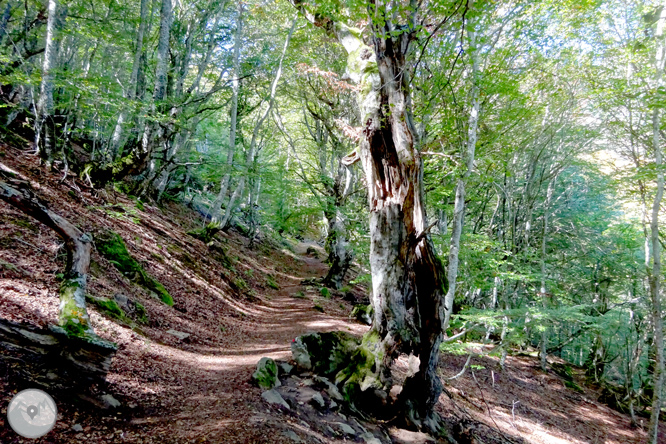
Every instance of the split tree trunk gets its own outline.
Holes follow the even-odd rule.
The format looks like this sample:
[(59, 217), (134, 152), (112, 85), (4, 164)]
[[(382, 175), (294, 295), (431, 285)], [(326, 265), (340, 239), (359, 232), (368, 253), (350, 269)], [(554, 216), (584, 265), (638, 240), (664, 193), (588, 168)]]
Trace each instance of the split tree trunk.
[[(413, 361), (419, 361), (418, 370), (408, 375), (398, 398), (389, 408), (409, 426), (436, 432), (440, 426), (433, 409), (441, 392), (441, 383), (436, 373), (442, 336), (443, 314), (442, 300), (446, 287), (446, 279), (429, 236), (423, 197), (421, 156), (415, 147), (417, 138), (412, 119), (407, 56), (413, 34), (414, 22), (396, 32), (396, 26), (378, 5), (374, 13), (382, 18), (373, 17), (372, 48), (363, 43), (360, 31), (310, 11), (298, 0), (292, 1), (314, 25), (323, 27), (340, 41), (349, 55), (347, 65), (348, 74), (359, 86), (358, 101), (360, 108), (363, 133), (359, 149), (345, 159), (346, 165), (361, 160), (366, 179), (370, 214), (370, 260), (372, 273), (374, 318), (371, 330), (364, 336), (363, 347), (374, 362), (358, 370), (363, 376), (349, 379), (344, 387), (347, 392), (356, 385), (356, 396), (378, 398), (388, 402), (388, 394), (393, 386), (391, 371), (392, 363), (400, 353), (410, 355)], [(375, 412), (381, 410), (382, 400), (373, 404)]]

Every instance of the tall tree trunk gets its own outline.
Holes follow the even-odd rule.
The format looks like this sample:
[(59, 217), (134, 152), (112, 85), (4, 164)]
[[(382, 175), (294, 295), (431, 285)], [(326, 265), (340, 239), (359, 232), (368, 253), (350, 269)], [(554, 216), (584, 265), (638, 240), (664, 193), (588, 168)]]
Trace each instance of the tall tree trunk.
[[(358, 99), (364, 130), (359, 149), (344, 159), (346, 165), (361, 160), (366, 179), (370, 217), (370, 260), (372, 273), (374, 318), (371, 330), (364, 337), (362, 346), (370, 360), (343, 384), (345, 391), (361, 402), (365, 399), (374, 399), (370, 405), (380, 411), (382, 404), (392, 409), (394, 414), (412, 427), (435, 431), (441, 426), (433, 409), (441, 391), (441, 383), (436, 373), (442, 336), (443, 296), (446, 286), (446, 279), (429, 236), (423, 197), (422, 162), (416, 147), (416, 132), (413, 124), (406, 57), (413, 34), (405, 31), (391, 37), (395, 27), (379, 6), (373, 13), (382, 16), (380, 20), (373, 20), (373, 49), (363, 43), (360, 31), (311, 13), (297, 1), (295, 5), (300, 7), (308, 19), (337, 37), (349, 54), (347, 68), (350, 78), (359, 85)], [(394, 360), (402, 352), (418, 363), (418, 370), (406, 376), (401, 393), (392, 405), (387, 405), (388, 394), (393, 386), (391, 368)]]
[[(271, 113), (273, 107), (277, 86), (282, 75), (283, 61), (297, 22), (297, 17), (294, 17), (291, 27), (287, 36), (279, 62), (277, 71), (273, 80), (271, 87), (270, 94), (266, 108), (264, 112), (256, 123), (246, 158), (246, 165), (249, 169), (254, 162), (257, 149), (257, 145), (259, 138), (259, 132), (265, 121)], [(221, 219), (220, 226), (225, 230), (229, 225), (231, 220), (232, 214), (235, 209), (236, 202), (244, 192), (247, 176), (243, 174), (240, 178), (236, 188), (229, 201), (223, 218)], [(230, 153), (231, 157), (234, 154)]]
[[(664, 381), (664, 348), (663, 323), (661, 305), (661, 265), (659, 231), (659, 213), (664, 191), (664, 174), (662, 168), (662, 143), (660, 134), (661, 120), (661, 107), (655, 106), (652, 113), (653, 135), (653, 147), (655, 159), (655, 168), (657, 172), (657, 187), (653, 203), (650, 228), (651, 234), (651, 245), (652, 269), (649, 278), (649, 284), (652, 307), (652, 321), (654, 330), (653, 341), (655, 352), (655, 365), (653, 377), (654, 393), (652, 403), (652, 408), (649, 426), (649, 435), (651, 444), (657, 444), (659, 420), (662, 404), (662, 392)], [(660, 14), (655, 35), (657, 46), (655, 60), (655, 91), (663, 86), (664, 64), (666, 60), (666, 42), (664, 42), (664, 28), (666, 20), (666, 4)]]
[[(167, 73), (169, 58), (170, 30), (173, 21), (172, 0), (162, 0), (161, 7), (160, 27), (157, 51), (157, 60), (155, 72), (155, 82), (154, 86), (152, 110), (155, 119), (157, 119), (156, 114), (164, 110), (162, 102), (166, 97), (167, 83), (168, 77)], [(135, 173), (143, 173), (151, 160), (155, 139), (161, 142), (163, 133), (160, 123), (156, 121), (146, 123), (142, 139), (141, 148), (133, 169)]]
[[(541, 249), (540, 268), (541, 266), (541, 282), (540, 295), (542, 299), (542, 305), (545, 310), (548, 306), (548, 302), (546, 282), (546, 256), (547, 250), (549, 214), (553, 191), (556, 178), (554, 177), (548, 184), (546, 200), (544, 205), (543, 226)], [(541, 334), (540, 364), (543, 371), (547, 371), (548, 329), (547, 331), (546, 325), (542, 325), (543, 330)]]
[(49, 168), (51, 166), (54, 158), (54, 146), (53, 133), (55, 129), (53, 120), (54, 106), (53, 92), (54, 88), (54, 77), (52, 72), (55, 67), (57, 56), (57, 45), (55, 39), (58, 8), (57, 0), (48, 0), (48, 11), (47, 28), (42, 68), (42, 78), (39, 99), (37, 105), (37, 115), (35, 125), (35, 151), (40, 154)]
[(325, 245), (328, 256), (329, 271), (323, 281), (325, 285), (339, 290), (343, 285), (346, 274), (350, 268), (353, 257), (353, 253), (349, 248), (349, 244), (347, 240), (347, 231), (344, 216), (341, 210), (344, 205), (352, 185), (351, 170), (340, 163), (333, 187), (329, 191), (333, 200), (332, 205), (328, 203), (330, 199), (326, 199), (327, 207), (325, 214), (328, 221), (328, 233)]
[(471, 100), (471, 107), (468, 122), (466, 142), (464, 149), (465, 165), (465, 170), (462, 177), (458, 179), (456, 188), (453, 221), (447, 273), (449, 285), (445, 300), (445, 315), (443, 327), (444, 331), (448, 328), (453, 308), (456, 286), (459, 260), (460, 240), (464, 223), (465, 203), (465, 186), (473, 169), (480, 109), (479, 90), (479, 58), (474, 27), (474, 20), (469, 20), (468, 27), (469, 53), (472, 60), (472, 70), (471, 74), (472, 84), (470, 96)]
[[(129, 83), (126, 94), (128, 102), (133, 101), (137, 95), (138, 80), (141, 67), (141, 59), (143, 52), (144, 35), (147, 27), (147, 20), (148, 0), (141, 0), (140, 9), (140, 20), (137, 32), (135, 52)], [(127, 110), (123, 107), (119, 113), (115, 128), (111, 139), (110, 150), (113, 159), (118, 155), (118, 151), (122, 142), (123, 134), (123, 125), (126, 118)]]
[(239, 79), (241, 74), (240, 69), (240, 51), (242, 42), (243, 8), (243, 4), (239, 2), (239, 7), (236, 32), (234, 44), (234, 50), (232, 88), (232, 100), (230, 112), (230, 126), (229, 141), (226, 164), (226, 170), (221, 182), (221, 186), (220, 191), (211, 212), (214, 220), (218, 218), (221, 210), (221, 205), (227, 194), (230, 182), (233, 163), (233, 159), (235, 151), (237, 124), (238, 98), (240, 82)]

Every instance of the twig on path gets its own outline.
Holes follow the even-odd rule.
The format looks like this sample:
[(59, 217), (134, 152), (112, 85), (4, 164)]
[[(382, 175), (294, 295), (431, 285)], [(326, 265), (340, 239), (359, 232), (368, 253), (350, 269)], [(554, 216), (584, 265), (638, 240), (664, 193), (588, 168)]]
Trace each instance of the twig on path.
[(45, 251), (39, 247), (33, 244), (23, 240), (19, 238), (16, 238), (14, 239), (24, 244), (34, 248), (41, 252), (46, 254), (46, 251)]

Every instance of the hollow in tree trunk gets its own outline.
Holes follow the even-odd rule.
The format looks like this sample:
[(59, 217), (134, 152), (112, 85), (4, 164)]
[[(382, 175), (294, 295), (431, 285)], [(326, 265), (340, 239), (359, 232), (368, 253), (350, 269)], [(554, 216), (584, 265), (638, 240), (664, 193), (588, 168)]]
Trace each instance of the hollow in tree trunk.
[[(360, 107), (363, 134), (359, 148), (344, 159), (346, 165), (361, 160), (366, 179), (370, 219), (373, 322), (371, 330), (363, 337), (362, 346), (364, 357), (343, 383), (344, 392), (351, 398), (378, 400), (372, 404), (374, 414), (381, 405), (409, 426), (430, 431), (439, 431), (439, 425), (434, 406), (441, 392), (441, 383), (436, 373), (443, 326), (443, 296), (446, 292), (446, 278), (429, 236), (423, 196), (422, 163), (416, 144), (416, 132), (412, 121), (407, 58), (414, 28), (412, 23), (398, 33), (386, 11), (378, 10), (381, 20), (373, 17), (372, 47), (365, 44), (360, 31), (309, 10), (303, 1), (292, 1), (311, 22), (338, 38), (348, 52), (347, 70), (350, 78), (359, 85), (358, 102)], [(391, 367), (398, 355), (403, 353), (419, 365), (407, 377), (395, 402), (389, 395), (393, 385)]]

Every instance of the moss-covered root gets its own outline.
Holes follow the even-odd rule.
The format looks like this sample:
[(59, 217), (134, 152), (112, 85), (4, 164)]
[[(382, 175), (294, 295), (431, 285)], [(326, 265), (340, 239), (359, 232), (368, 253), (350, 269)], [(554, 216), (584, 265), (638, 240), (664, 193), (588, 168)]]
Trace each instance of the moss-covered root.
[(110, 231), (106, 231), (98, 235), (95, 242), (97, 250), (118, 269), (121, 273), (141, 286), (157, 294), (158, 298), (171, 307), (174, 303), (173, 299), (164, 286), (153, 277), (148, 274), (143, 268), (129, 253), (122, 239), (117, 233)]
[(343, 395), (349, 404), (363, 410), (377, 406), (377, 401), (386, 406), (390, 385), (390, 378), (381, 374), (380, 369), (385, 367), (381, 365), (385, 357), (385, 347), (377, 331), (372, 330), (365, 334), (360, 344), (355, 350), (348, 361), (348, 365), (337, 373), (335, 377), (336, 384), (341, 385)]
[(87, 280), (85, 275), (78, 275), (78, 276), (66, 278), (62, 283), (59, 290), (60, 301), (59, 310), (59, 323), (69, 335), (76, 336), (96, 336), (91, 326), (89, 316), (86, 307), (85, 293)]

